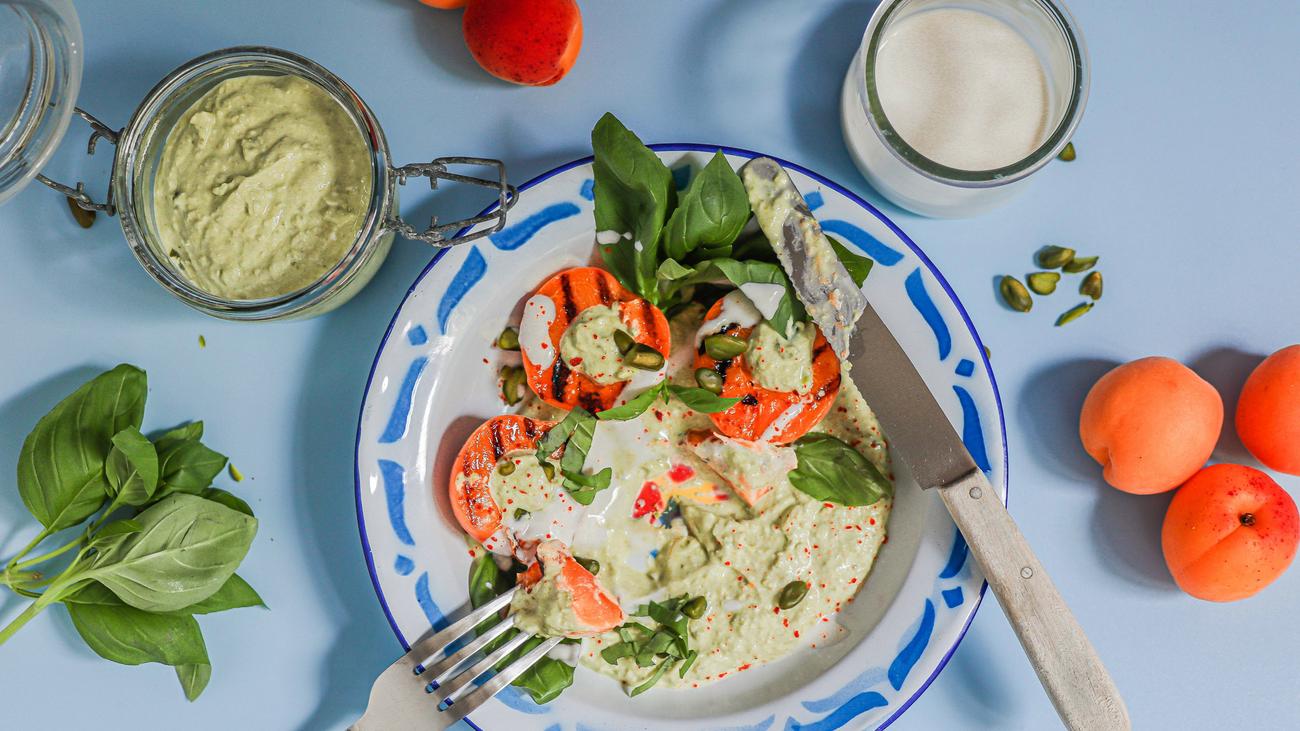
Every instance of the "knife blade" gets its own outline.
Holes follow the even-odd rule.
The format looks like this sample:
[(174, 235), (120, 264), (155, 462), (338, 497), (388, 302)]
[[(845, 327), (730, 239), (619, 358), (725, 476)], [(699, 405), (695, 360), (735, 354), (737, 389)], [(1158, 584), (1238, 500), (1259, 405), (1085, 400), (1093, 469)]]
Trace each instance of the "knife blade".
[(751, 160), (741, 168), (740, 175), (749, 195), (751, 207), (762, 231), (769, 240), (802, 301), (836, 354), (842, 359), (847, 358), (849, 336), (855, 321), (866, 305), (866, 298), (840, 262), (805, 200), (785, 170), (772, 158), (760, 157)]
[[(775, 176), (769, 167), (776, 162), (760, 157), (741, 169), (754, 211), (807, 311), (824, 333), (834, 330), (845, 348), (835, 350), (881, 424), (893, 458), (907, 465), (920, 488), (935, 490), (951, 514), (1014, 629), (1043, 686), (1067, 729), (1094, 731), (1132, 728), (1125, 704), (1099, 657), (983, 472), (976, 463), (910, 358), (856, 285), (852, 288), (861, 298), (861, 309), (855, 313), (856, 298), (847, 296), (841, 281), (849, 275), (832, 251), (825, 257), (816, 238), (824, 239), (807, 206), (783, 169)], [(780, 226), (765, 226), (761, 211), (768, 213), (770, 225), (779, 220)], [(753, 175), (743, 174), (753, 165)]]

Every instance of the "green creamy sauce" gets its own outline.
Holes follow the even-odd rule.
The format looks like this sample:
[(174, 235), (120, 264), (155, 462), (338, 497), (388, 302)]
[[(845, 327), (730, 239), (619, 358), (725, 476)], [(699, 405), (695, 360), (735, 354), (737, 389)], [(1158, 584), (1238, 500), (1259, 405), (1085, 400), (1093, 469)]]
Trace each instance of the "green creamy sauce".
[(546, 569), (541, 581), (531, 587), (517, 592), (511, 603), (512, 614), (515, 618), (515, 624), (520, 630), (530, 634), (546, 636), (562, 636), (590, 631), (579, 622), (572, 608), (572, 594), (558, 586), (559, 572)]
[(153, 201), (158, 233), (171, 261), (196, 287), (221, 298), (248, 300), (285, 295), (313, 284), (339, 263), (356, 240), (368, 211), (372, 187), (372, 164), (368, 145), (346, 110), (318, 85), (297, 76), (251, 76), (232, 77), (217, 84), (183, 114), (164, 144), (154, 184)]
[(619, 308), (602, 305), (595, 305), (580, 312), (565, 332), (560, 341), (560, 355), (565, 364), (573, 370), (586, 375), (599, 384), (606, 385), (628, 380), (632, 377), (631, 369), (625, 365), (614, 338), (615, 330), (627, 330), (620, 317)]
[[(557, 490), (562, 489), (558, 483), (547, 478), (534, 451), (519, 450), (505, 455), (489, 477), (489, 489), (494, 500), (506, 515), (510, 516), (519, 508), (531, 513), (541, 511), (555, 496)], [(512, 464), (515, 468), (508, 474), (503, 474), (501, 466), (506, 463)]]
[(767, 322), (763, 321), (751, 332), (745, 357), (751, 373), (760, 386), (766, 389), (804, 394), (811, 390), (813, 383), (812, 362), (813, 344), (816, 332), (815, 327), (809, 323), (801, 322), (795, 324), (791, 337), (785, 338)]
[[(609, 451), (605, 457), (615, 473), (609, 495), (597, 499), (599, 530), (580, 532), (572, 552), (601, 562), (600, 580), (629, 611), (650, 598), (705, 595), (709, 607), (703, 618), (690, 622), (690, 646), (701, 654), (683, 680), (674, 668), (660, 679), (659, 686), (676, 687), (704, 684), (751, 666), (775, 660), (801, 647), (832, 642), (843, 632), (835, 620), (865, 581), (884, 537), (892, 502), (887, 499), (865, 507), (827, 506), (792, 487), (784, 473), (771, 465), (794, 462), (789, 447), (766, 447), (762, 454), (724, 446), (705, 463), (684, 440), (688, 430), (711, 428), (710, 419), (674, 399), (667, 404), (658, 401), (636, 421), (599, 424), (594, 450), (610, 435), (643, 435), (636, 448)], [(721, 472), (768, 490), (753, 508), (734, 495), (709, 505), (680, 498), (681, 518), (664, 527), (632, 516), (644, 483), (661, 476), (673, 465), (689, 465), (696, 475), (676, 487), (689, 488), (713, 483), (719, 493), (731, 493)], [(887, 450), (876, 419), (849, 378), (845, 378), (831, 412), (816, 428), (853, 444), (886, 475), (891, 475)], [(681, 314), (671, 322), (674, 338), (668, 378), (675, 384), (693, 386), (694, 335), (702, 320), (698, 307)], [(600, 657), (600, 650), (620, 640), (615, 633), (585, 639), (580, 660), (589, 668), (633, 686), (647, 679), (655, 668), (640, 668), (629, 658), (611, 666)], [(792, 609), (776, 611), (778, 593), (794, 579), (812, 583), (806, 597)], [(540, 418), (556, 418), (558, 412), (533, 399), (524, 411)], [(546, 607), (540, 614), (549, 617), (555, 610)], [(628, 617), (652, 626), (646, 617)]]

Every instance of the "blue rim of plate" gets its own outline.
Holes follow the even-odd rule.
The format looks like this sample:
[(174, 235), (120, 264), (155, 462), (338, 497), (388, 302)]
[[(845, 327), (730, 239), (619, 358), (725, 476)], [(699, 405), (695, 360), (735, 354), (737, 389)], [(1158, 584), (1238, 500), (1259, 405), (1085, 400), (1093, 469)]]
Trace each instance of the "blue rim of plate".
[[(1009, 482), (1010, 468), (1004, 409), (994, 373), (985, 351), (985, 347), (966, 309), (950, 285), (927, 255), (892, 220), (863, 198), (843, 186), (801, 165), (773, 156), (742, 148), (698, 143), (658, 143), (647, 146), (657, 152), (718, 152), (748, 158), (769, 157), (786, 168), (795, 170), (846, 197), (869, 212), (888, 227), (921, 261), (952, 301), (980, 351), (979, 356), (984, 363), (997, 407), (1005, 475), (1003, 503), (1009, 505)], [(413, 292), (428, 273), (452, 248), (448, 247), (439, 250), (416, 277), (398, 305), (377, 347), (363, 392), (362, 406), (359, 410), (354, 448), (354, 493), (359, 534), (367, 569), (380, 606), (403, 650), (409, 652), (410, 646), (397, 624), (379, 582), (364, 519), (359, 463), (361, 428), (366, 396), (369, 392), (380, 356), (386, 347), (397, 319)], [(983, 581), (970, 615), (955, 641), (917, 691), (878, 727), (879, 731), (889, 726), (911, 706), (930, 686), (946, 666), (966, 635), (982, 603), (989, 584)], [(595, 156), (587, 156), (550, 169), (517, 187), (521, 193), (571, 169), (592, 163)], [(484, 731), (467, 716), (463, 720), (476, 731)], [(497, 208), (499, 204), (494, 202), (478, 214), (483, 215)], [(467, 227), (457, 232), (457, 239), (468, 231)]]

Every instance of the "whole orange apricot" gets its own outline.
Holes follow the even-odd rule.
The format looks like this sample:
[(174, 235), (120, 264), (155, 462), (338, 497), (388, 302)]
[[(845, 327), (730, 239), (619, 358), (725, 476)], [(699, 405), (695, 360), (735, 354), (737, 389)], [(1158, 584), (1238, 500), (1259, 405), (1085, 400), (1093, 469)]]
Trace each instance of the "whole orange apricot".
[(486, 71), (499, 78), (516, 84), (542, 86), (554, 84), (566, 75), (576, 60), (581, 46), (583, 31), (580, 11), (575, 0), (474, 0), (467, 7), (462, 20), (463, 36), (473, 57)]
[(1238, 403), (1235, 416), (1236, 429), (1243, 444), (1261, 463), (1277, 471), (1300, 476), (1300, 345), (1292, 345), (1274, 353), (1257, 366), (1245, 382)]
[(1291, 496), (1265, 473), (1250, 467), (1232, 464), (1217, 464), (1202, 469), (1176, 493), (1168, 509), (1162, 528), (1162, 545), (1167, 565), (1179, 587), (1192, 596), (1211, 601), (1234, 601), (1254, 595), (1281, 575), (1294, 559), (1300, 539), (1300, 514)]
[(1135, 494), (1153, 494), (1173, 489), (1184, 482), (1207, 462), (1219, 437), (1223, 420), (1223, 404), (1218, 392), (1189, 368), (1169, 358), (1147, 357), (1116, 367), (1096, 382), (1086, 397), (1080, 417), (1080, 436), (1086, 452), (1104, 467), (1104, 480), (1118, 489)]

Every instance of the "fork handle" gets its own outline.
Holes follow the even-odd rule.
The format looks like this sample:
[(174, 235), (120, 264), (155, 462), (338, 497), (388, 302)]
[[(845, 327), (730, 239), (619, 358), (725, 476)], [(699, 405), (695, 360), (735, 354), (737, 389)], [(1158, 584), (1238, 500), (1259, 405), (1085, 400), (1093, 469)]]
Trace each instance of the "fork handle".
[(982, 471), (976, 469), (956, 482), (938, 490), (1017, 635), (1038, 676), (1065, 726), (1072, 731), (1126, 731), (1132, 727), (1124, 701), (1096, 652)]

